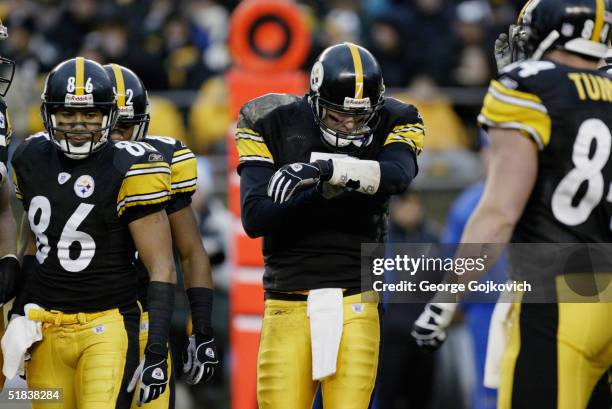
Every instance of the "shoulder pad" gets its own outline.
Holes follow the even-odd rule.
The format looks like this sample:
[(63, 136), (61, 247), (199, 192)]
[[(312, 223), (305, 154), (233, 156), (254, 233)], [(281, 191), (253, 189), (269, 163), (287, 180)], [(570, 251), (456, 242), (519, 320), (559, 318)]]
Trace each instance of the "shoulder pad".
[(25, 140), (28, 140), (36, 138), (43, 138), (47, 140), (51, 140), (50, 139), (48, 132), (44, 131), (40, 131), (40, 132), (35, 133), (28, 136)]
[(557, 66), (554, 62), (545, 60), (528, 60), (524, 61), (518, 62), (509, 65), (503, 69), (498, 77), (498, 81), (508, 89), (518, 89), (529, 88), (529, 85), (541, 81), (541, 75), (552, 72)]
[(289, 94), (271, 93), (256, 98), (243, 105), (240, 112), (243, 117), (252, 123), (254, 123), (270, 114), (270, 113), (279, 108), (297, 102), (301, 100), (301, 98), (297, 96)]
[(162, 162), (167, 165), (163, 155), (151, 145), (147, 143), (128, 141), (110, 141), (113, 152), (113, 164), (121, 173), (125, 173), (131, 167), (135, 164), (150, 164)]
[(397, 119), (412, 119), (418, 122), (423, 122), (423, 120), (415, 105), (405, 103), (395, 98), (391, 97), (387, 97), (383, 106), (383, 109), (386, 109), (389, 113), (391, 117), (397, 117)]

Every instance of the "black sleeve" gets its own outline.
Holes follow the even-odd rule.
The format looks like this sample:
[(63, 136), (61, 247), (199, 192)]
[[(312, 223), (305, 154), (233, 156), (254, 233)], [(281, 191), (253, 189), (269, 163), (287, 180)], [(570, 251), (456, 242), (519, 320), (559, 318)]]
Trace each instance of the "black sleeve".
[(303, 213), (299, 212), (311, 206), (315, 206), (325, 200), (314, 187), (305, 190), (297, 194), (288, 201), (282, 204), (275, 203), (267, 196), (267, 188), (268, 182), (274, 173), (274, 169), (266, 166), (242, 166), (240, 173), (241, 216), (243, 226), (248, 236), (253, 238), (269, 234), (285, 228), (290, 225)]
[(403, 193), (408, 187), (410, 183), (418, 173), (418, 168), (415, 154), (407, 144), (401, 143), (393, 143), (384, 147), (377, 159), (380, 165), (381, 177), (378, 193), (390, 195)]
[(184, 208), (190, 206), (192, 202), (192, 191), (188, 194), (177, 194), (173, 195), (171, 200), (166, 208), (166, 213), (169, 215), (183, 209)]

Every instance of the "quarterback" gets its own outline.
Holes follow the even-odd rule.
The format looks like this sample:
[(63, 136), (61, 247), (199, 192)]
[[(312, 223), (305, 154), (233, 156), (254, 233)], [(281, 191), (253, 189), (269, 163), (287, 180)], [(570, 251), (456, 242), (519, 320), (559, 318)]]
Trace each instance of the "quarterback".
[[(148, 95), (143, 83), (134, 72), (125, 67), (113, 64), (103, 66), (111, 78), (117, 92), (118, 121), (112, 131), (112, 139), (119, 141), (140, 141), (152, 146), (163, 155), (163, 160), (168, 163), (171, 171), (171, 196), (166, 211), (171, 229), (173, 242), (178, 251), (183, 272), (187, 296), (190, 302), (193, 325), (193, 332), (185, 346), (183, 368), (187, 383), (196, 384), (203, 380), (207, 381), (213, 376), (215, 368), (219, 362), (214, 341), (211, 321), (213, 294), (213, 284), (208, 256), (203, 246), (193, 210), (190, 205), (192, 194), (196, 191), (197, 171), (195, 155), (181, 142), (167, 136), (147, 136), (147, 130), (150, 119)], [(147, 330), (148, 316), (147, 293), (149, 274), (139, 257), (136, 261), (139, 278), (139, 300), (143, 308), (141, 323), (140, 344), (142, 357), (147, 341)], [(165, 409), (173, 406), (173, 397), (174, 377), (171, 373), (171, 384), (160, 398), (144, 407)]]
[[(168, 384), (167, 340), (173, 303), (175, 275), (170, 232), (165, 209), (170, 197), (170, 169), (159, 153), (151, 147), (134, 142), (119, 144), (110, 141), (110, 132), (117, 118), (116, 97), (111, 80), (100, 64), (80, 57), (61, 62), (48, 74), (42, 96), (41, 114), (47, 131), (29, 137), (18, 148), (12, 160), (16, 196), (21, 202), (34, 239), (26, 249), (28, 298), (24, 316), (12, 321), (4, 338), (9, 336), (13, 323), (20, 319), (42, 323), (41, 340), (30, 347), (31, 358), (26, 367), (28, 384), (31, 389), (61, 388), (63, 396), (62, 402), (33, 402), (33, 407), (94, 409), (129, 408), (136, 383), (139, 401), (146, 402), (158, 398)], [(151, 276), (148, 291), (149, 335), (144, 355), (139, 365), (138, 350), (138, 326), (140, 314), (137, 304), (137, 277), (132, 258), (137, 250)], [(15, 351), (4, 351), (6, 357)], [(17, 330), (12, 336), (22, 336)]]
[(377, 299), (361, 293), (360, 243), (382, 242), (385, 235), (388, 200), (392, 194), (403, 192), (417, 173), (416, 158), (423, 146), (424, 128), (420, 115), (415, 107), (384, 96), (384, 84), (379, 64), (367, 49), (351, 43), (341, 43), (324, 50), (312, 67), (309, 93), (302, 97), (284, 94), (269, 94), (250, 101), (241, 108), (235, 139), (240, 159), (242, 224), (250, 237), (263, 236), (265, 307), (257, 370), (257, 398), (260, 409), (310, 408), (318, 385), (322, 388), (324, 407), (328, 409), (364, 409), (368, 407), (376, 377), (380, 338), (380, 323)]
[[(612, 142), (612, 78), (597, 69), (599, 62), (605, 55), (610, 38), (612, 3), (608, 0), (532, 0), (525, 4), (509, 40), (515, 62), (502, 69), (498, 78), (491, 82), (478, 121), (489, 132), (491, 156), (484, 193), (461, 238), (461, 243), (608, 243), (612, 241), (610, 191), (612, 172), (610, 157)], [(608, 370), (612, 364), (612, 303), (563, 303), (559, 295), (560, 271), (557, 276), (547, 278), (544, 284), (559, 302), (546, 304), (531, 302), (526, 292), (510, 310), (511, 329), (501, 365), (498, 398), (498, 409), (518, 409), (537, 408), (566, 409), (609, 408), (612, 402), (608, 381)], [(445, 327), (449, 324), (455, 305), (447, 303), (431, 303), (415, 324), (413, 334), (422, 347), (437, 348), (445, 338)], [(510, 264), (516, 263), (517, 254), (510, 253)]]

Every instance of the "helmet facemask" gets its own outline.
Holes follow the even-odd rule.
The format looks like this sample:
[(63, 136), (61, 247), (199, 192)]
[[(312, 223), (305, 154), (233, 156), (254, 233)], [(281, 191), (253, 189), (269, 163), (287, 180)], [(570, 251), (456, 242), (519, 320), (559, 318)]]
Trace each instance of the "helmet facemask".
[(132, 127), (132, 133), (128, 139), (132, 141), (140, 141), (146, 136), (150, 121), (150, 114), (147, 112), (143, 114), (134, 114), (133, 107), (129, 106), (130, 107), (123, 107), (119, 108), (119, 115), (115, 127), (127, 128)]
[[(59, 106), (56, 104), (43, 103), (41, 108), (43, 119), (50, 137), (54, 144), (68, 157), (72, 159), (82, 159), (86, 158), (103, 147), (107, 143), (110, 138), (110, 131), (114, 127), (117, 117), (116, 110), (112, 106), (104, 110), (97, 107), (75, 107)], [(99, 128), (95, 129), (87, 129), (92, 123), (85, 122), (71, 122), (69, 127), (64, 127), (62, 123), (59, 123), (56, 113), (57, 111), (65, 108), (70, 109), (79, 108), (84, 110), (91, 109), (98, 109), (102, 111), (102, 120)], [(70, 141), (68, 136), (75, 137), (86, 136), (89, 140), (79, 145), (74, 144)], [(80, 124), (88, 130), (76, 130), (70, 129)], [(63, 134), (63, 137), (57, 134)]]
[[(369, 99), (366, 99), (366, 108), (345, 108), (321, 99), (316, 93), (312, 93), (309, 99), (315, 114), (315, 119), (322, 132), (323, 140), (336, 150), (351, 152), (366, 146), (371, 142), (373, 133), (380, 121), (379, 110), (382, 106), (382, 101), (378, 102), (374, 107), (369, 106)], [(343, 116), (353, 116), (355, 124), (353, 130), (349, 132), (333, 128), (325, 123), (325, 119), (329, 112), (337, 113)]]
[[(9, 59), (0, 56), (0, 96), (4, 97), (8, 91), (12, 82), (14, 76), (15, 68), (15, 62)], [(5, 27), (0, 20), (0, 40), (5, 40), (8, 36), (8, 29)]]

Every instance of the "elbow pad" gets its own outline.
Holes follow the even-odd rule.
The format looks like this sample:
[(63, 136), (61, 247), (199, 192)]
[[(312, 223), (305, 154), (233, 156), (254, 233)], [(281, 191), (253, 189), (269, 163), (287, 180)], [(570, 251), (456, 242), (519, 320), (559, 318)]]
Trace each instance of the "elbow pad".
[(337, 186), (356, 191), (366, 194), (373, 195), (378, 191), (380, 185), (381, 175), (380, 165), (378, 161), (370, 160), (360, 160), (352, 158), (331, 158), (333, 169), (331, 176), (328, 182), (330, 185)]

